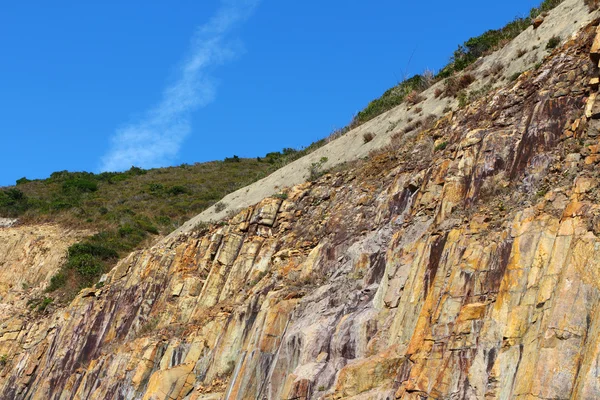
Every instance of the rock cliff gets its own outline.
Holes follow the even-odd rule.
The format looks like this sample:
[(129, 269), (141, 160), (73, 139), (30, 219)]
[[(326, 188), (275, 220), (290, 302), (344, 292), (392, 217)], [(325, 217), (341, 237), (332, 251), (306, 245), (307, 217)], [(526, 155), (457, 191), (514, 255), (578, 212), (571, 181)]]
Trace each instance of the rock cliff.
[(395, 133), (389, 146), (312, 182), (300, 184), (242, 210), (220, 223), (171, 236), (147, 250), (135, 252), (122, 261), (94, 288), (83, 290), (71, 304), (35, 318), (25, 318), (0, 330), (0, 348), (10, 350), (3, 359), (0, 374), (0, 398), (7, 399), (480, 399), (600, 399), (600, 189), (600, 102), (595, 102), (599, 83), (600, 38), (596, 20), (546, 57), (541, 65), (457, 112), (448, 113), (424, 130)]
[(44, 289), (50, 279), (57, 271), (65, 256), (68, 247), (89, 233), (84, 231), (68, 230), (56, 226), (46, 225), (24, 226), (7, 229), (0, 228), (0, 376), (4, 376), (7, 370), (6, 365), (9, 355), (19, 354), (25, 345), (22, 340), (26, 330), (34, 326), (36, 318), (30, 314), (31, 307), (40, 307), (32, 299), (42, 299)]
[[(177, 230), (175, 234), (187, 231), (201, 221), (220, 220), (233, 210), (245, 208), (258, 202), (265, 197), (275, 194), (283, 187), (302, 183), (306, 180), (311, 164), (320, 162), (323, 157), (328, 158), (323, 167), (331, 168), (347, 162), (352, 162), (368, 156), (370, 152), (395, 143), (394, 134), (433, 117), (438, 118), (445, 114), (448, 108), (457, 109), (459, 105), (458, 99), (452, 96), (439, 96), (437, 92), (445, 90), (445, 81), (440, 81), (421, 93), (421, 102), (416, 106), (406, 104), (396, 107), (361, 125), (342, 136), (300, 159), (285, 166), (257, 182), (224, 197), (219, 203), (219, 207), (213, 206), (189, 221)], [(574, 36), (581, 29), (600, 16), (598, 11), (591, 12), (587, 4), (592, 3), (597, 0), (546, 0), (545, 3), (560, 3), (542, 19), (541, 25), (531, 26), (499, 50), (481, 58), (469, 67), (468, 73), (476, 79), (469, 87), (470, 92), (502, 87), (517, 74), (530, 69), (542, 62), (547, 53), (546, 45), (553, 38), (560, 38), (561, 42)], [(372, 140), (364, 144), (364, 134), (372, 134)]]

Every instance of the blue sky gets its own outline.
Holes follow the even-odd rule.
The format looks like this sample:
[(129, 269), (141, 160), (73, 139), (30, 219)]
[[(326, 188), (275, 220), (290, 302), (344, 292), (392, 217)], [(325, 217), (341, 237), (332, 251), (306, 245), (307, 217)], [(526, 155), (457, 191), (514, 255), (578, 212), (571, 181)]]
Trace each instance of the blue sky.
[(540, 2), (531, 0), (426, 2), (380, 0), (376, 2), (345, 0), (313, 1), (257, 0), (101, 1), (26, 1), (4, 2), (0, 8), (0, 45), (3, 55), (0, 65), (0, 131), (3, 139), (0, 151), (0, 186), (13, 184), (18, 177), (43, 178), (58, 170), (97, 172), (103, 170), (126, 169), (133, 165), (149, 168), (219, 159), (233, 155), (253, 157), (288, 147), (303, 147), (345, 125), (355, 113), (405, 76), (444, 66), (459, 43), (488, 29), (500, 27), (515, 17), (525, 15)]

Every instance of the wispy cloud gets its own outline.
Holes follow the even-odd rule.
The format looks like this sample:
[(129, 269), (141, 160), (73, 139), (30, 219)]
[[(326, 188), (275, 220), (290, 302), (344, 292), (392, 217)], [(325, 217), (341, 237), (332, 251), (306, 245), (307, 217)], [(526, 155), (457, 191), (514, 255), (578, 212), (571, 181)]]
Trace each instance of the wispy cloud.
[(233, 28), (248, 18), (261, 0), (222, 0), (219, 10), (208, 22), (197, 29), (192, 39), (189, 54), (177, 72), (177, 79), (164, 90), (162, 100), (158, 105), (146, 112), (140, 120), (119, 128), (111, 138), (111, 149), (101, 160), (101, 171), (115, 171), (128, 169), (133, 165), (146, 168), (169, 164), (176, 156), (185, 138), (191, 132), (190, 113), (195, 110), (208, 104), (214, 100), (216, 92), (216, 84), (210, 73), (213, 68), (233, 59), (243, 51), (240, 42), (229, 37)]

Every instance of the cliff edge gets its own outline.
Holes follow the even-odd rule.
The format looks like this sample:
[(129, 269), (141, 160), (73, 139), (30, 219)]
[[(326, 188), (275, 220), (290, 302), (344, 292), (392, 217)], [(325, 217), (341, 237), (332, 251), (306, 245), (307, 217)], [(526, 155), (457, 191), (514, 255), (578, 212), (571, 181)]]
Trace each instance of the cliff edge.
[[(147, 400), (288, 399), (600, 399), (600, 186), (600, 101), (596, 101), (600, 78), (600, 20), (590, 20), (527, 71), (502, 82), (474, 102), (445, 113), (429, 125), (413, 130), (395, 129), (370, 146), (343, 167), (311, 181), (278, 188), (276, 194), (262, 198), (216, 224), (198, 224), (198, 220), (149, 249), (130, 254), (94, 287), (82, 290), (69, 306), (0, 326), (0, 349), (10, 349), (0, 360), (0, 399), (143, 399)], [(337, 146), (368, 130), (405, 111), (402, 106), (339, 139)], [(583, 2), (566, 1), (555, 12), (583, 9)], [(335, 141), (321, 151), (333, 151)]]

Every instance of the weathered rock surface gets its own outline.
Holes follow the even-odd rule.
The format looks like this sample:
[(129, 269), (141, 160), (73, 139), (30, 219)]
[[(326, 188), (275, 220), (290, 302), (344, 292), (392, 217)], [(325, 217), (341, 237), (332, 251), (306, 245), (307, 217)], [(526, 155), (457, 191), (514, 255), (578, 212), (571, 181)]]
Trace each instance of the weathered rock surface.
[(19, 352), (22, 346), (22, 339), (25, 332), (23, 328), (28, 326), (32, 319), (29, 315), (29, 309), (28, 300), (42, 294), (45, 287), (51, 276), (55, 274), (64, 258), (68, 247), (89, 233), (73, 230), (66, 230), (56, 226), (41, 225), (33, 227), (29, 226), (7, 228), (0, 228), (0, 357), (3, 357), (5, 363), (11, 355)]
[(311, 183), (296, 185), (279, 198), (268, 198), (202, 234), (193, 232), (172, 236), (148, 250), (131, 254), (111, 271), (103, 287), (83, 290), (73, 303), (44, 317), (23, 322), (14, 332), (16, 346), (0, 372), (0, 399), (573, 399), (600, 399), (600, 237), (599, 172), (596, 159), (600, 144), (594, 118), (585, 112), (594, 108), (596, 87), (589, 82), (599, 74), (589, 57), (597, 26), (588, 26), (580, 35), (552, 53), (539, 68), (524, 73), (518, 80), (456, 113), (448, 113), (429, 130), (395, 135), (391, 147)]
[[(190, 230), (200, 221), (220, 220), (234, 210), (245, 208), (279, 192), (282, 188), (302, 183), (307, 179), (311, 165), (320, 161), (323, 157), (327, 158), (324, 168), (332, 168), (344, 163), (360, 160), (375, 151), (394, 143), (394, 133), (409, 128), (418, 121), (422, 122), (431, 116), (438, 118), (444, 115), (448, 108), (455, 110), (460, 106), (458, 100), (453, 97), (438, 96), (435, 92), (444, 90), (444, 82), (440, 81), (420, 94), (424, 100), (415, 107), (404, 103), (363, 124), (304, 157), (287, 165), (255, 183), (228, 195), (219, 203), (220, 207), (211, 207), (186, 223), (175, 232), (173, 236)], [(469, 67), (468, 72), (477, 79), (469, 86), (468, 91), (484, 90), (488, 87), (498, 88), (506, 85), (512, 76), (533, 68), (547, 56), (546, 45), (551, 38), (558, 37), (563, 42), (577, 35), (578, 31), (600, 16), (600, 11), (590, 12), (585, 0), (565, 0), (544, 17), (544, 22), (537, 29), (532, 25), (504, 47), (480, 59)], [(364, 134), (374, 134), (374, 139), (364, 144)], [(558, 90), (564, 92), (566, 87)]]
[(0, 228), (10, 227), (14, 225), (17, 221), (16, 219), (6, 218), (0, 218)]

